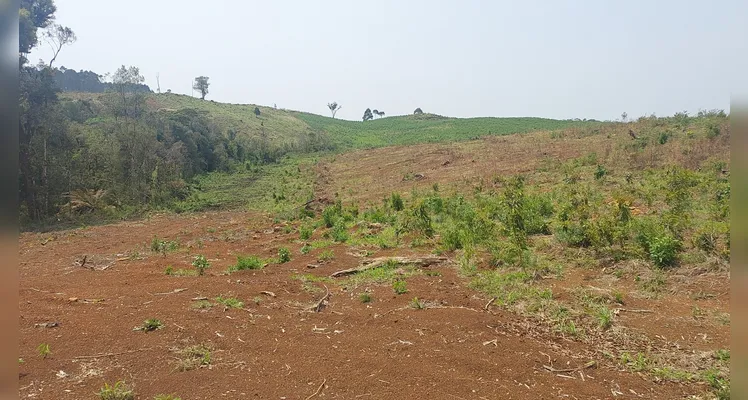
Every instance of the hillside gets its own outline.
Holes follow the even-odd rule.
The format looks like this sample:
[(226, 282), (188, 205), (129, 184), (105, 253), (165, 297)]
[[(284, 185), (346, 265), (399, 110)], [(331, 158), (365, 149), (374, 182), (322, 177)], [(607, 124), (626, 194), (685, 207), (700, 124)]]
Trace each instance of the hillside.
[[(538, 130), (553, 130), (600, 123), (538, 118), (496, 118), (492, 117), (470, 118), (454, 118), (435, 116), (430, 114), (395, 116), (372, 120), (367, 122), (342, 120), (304, 112), (279, 109), (251, 104), (240, 104), (222, 103), (171, 93), (150, 94), (145, 99), (151, 111), (174, 111), (189, 109), (205, 111), (207, 115), (224, 133), (230, 130), (248, 137), (258, 137), (264, 133), (275, 143), (293, 143), (306, 133), (313, 132), (326, 134), (334, 148), (340, 150), (374, 148), (394, 145), (445, 142), (474, 139), (485, 136), (530, 132)], [(102, 95), (91, 93), (63, 93), (61, 97), (71, 99), (100, 101)], [(253, 114), (256, 106), (262, 112), (258, 118)]]

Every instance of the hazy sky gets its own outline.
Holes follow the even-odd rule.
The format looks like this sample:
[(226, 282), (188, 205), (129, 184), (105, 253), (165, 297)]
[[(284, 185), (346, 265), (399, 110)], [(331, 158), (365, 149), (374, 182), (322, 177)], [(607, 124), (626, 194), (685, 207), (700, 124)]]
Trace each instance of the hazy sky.
[[(502, 1), (416, 1), (410, 0), (342, 1), (138, 0), (57, 0), (57, 22), (75, 30), (79, 41), (63, 50), (55, 65), (110, 73), (122, 64), (138, 66), (154, 91), (158, 72), (162, 89), (190, 95), (193, 77), (200, 75), (210, 76), (210, 99), (222, 102), (253, 103), (329, 115), (326, 104), (334, 100), (343, 105), (338, 118), (360, 119), (365, 108), (379, 109), (390, 115), (411, 113), (415, 108), (448, 116), (535, 116), (555, 118), (617, 119), (624, 110), (633, 118), (645, 114), (670, 115), (678, 111), (718, 108), (729, 110), (731, 90), (748, 70), (748, 29), (743, 18), (748, 15), (748, 2), (742, 1)], [(31, 61), (50, 58), (51, 51), (44, 43), (31, 54)]]

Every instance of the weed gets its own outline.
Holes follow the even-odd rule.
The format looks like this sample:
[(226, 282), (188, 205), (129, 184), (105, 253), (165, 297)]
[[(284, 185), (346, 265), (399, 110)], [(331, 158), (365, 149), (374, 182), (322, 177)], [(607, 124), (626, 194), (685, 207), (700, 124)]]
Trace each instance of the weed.
[(622, 305), (624, 305), (625, 304), (623, 296), (623, 292), (617, 290), (612, 293), (614, 298), (615, 303)]
[(665, 367), (652, 368), (652, 372), (655, 377), (666, 380), (676, 382), (689, 381), (694, 379), (694, 375), (686, 371), (676, 369), (668, 366), (663, 366)]
[(312, 246), (307, 243), (306, 243), (301, 247), (300, 251), (302, 255), (306, 255), (307, 254), (312, 250)]
[(210, 264), (206, 258), (202, 255), (197, 255), (194, 259), (192, 263), (193, 266), (197, 269), (198, 273), (201, 277), (204, 273), (205, 269), (209, 268)]
[(154, 252), (161, 253), (165, 257), (167, 252), (174, 251), (178, 249), (180, 243), (173, 241), (168, 241), (160, 239), (155, 235), (151, 243), (151, 250)]
[(407, 285), (405, 281), (403, 280), (395, 280), (397, 281), (393, 282), (392, 287), (395, 293), (399, 295), (407, 293)]
[(708, 383), (713, 390), (715, 394), (719, 400), (730, 400), (730, 381), (729, 377), (725, 377), (718, 371), (712, 368), (705, 371), (702, 375), (702, 379)]
[(370, 303), (372, 300), (372, 298), (370, 294), (366, 292), (363, 292), (359, 294), (359, 300), (363, 303)]
[(46, 343), (41, 343), (36, 349), (41, 358), (45, 359), (51, 354), (50, 345)]
[(284, 247), (281, 247), (278, 252), (278, 259), (279, 263), (285, 263), (290, 261), (291, 259), (291, 255), (289, 249)]
[(100, 400), (134, 400), (134, 395), (133, 390), (123, 381), (118, 381), (112, 385), (105, 383), (103, 388), (101, 388), (98, 394)]
[(600, 180), (608, 174), (608, 172), (606, 168), (605, 167), (601, 165), (597, 165), (597, 167), (594, 174), (594, 177), (596, 180)]
[(164, 325), (163, 324), (160, 320), (153, 318), (144, 321), (142, 325), (134, 328), (134, 330), (141, 330), (145, 332), (149, 332), (154, 331), (160, 329), (162, 329)]
[(640, 285), (643, 290), (650, 293), (655, 294), (661, 293), (664, 289), (666, 282), (665, 275), (659, 272), (655, 272), (649, 279), (644, 281), (640, 281)]
[(214, 300), (217, 302), (224, 305), (226, 309), (231, 308), (235, 308), (240, 309), (244, 307), (244, 303), (238, 299), (233, 297), (227, 297), (227, 298), (220, 296), (219, 296)]
[(321, 252), (318, 257), (318, 261), (321, 262), (325, 262), (333, 260), (335, 257), (334, 252), (332, 249), (328, 249)]
[(186, 347), (176, 351), (178, 355), (177, 370), (182, 372), (192, 370), (199, 367), (210, 365), (211, 361), (211, 348), (203, 344)]
[(428, 270), (424, 272), (425, 275), (431, 277), (438, 277), (442, 276), (442, 273), (438, 271), (434, 270)]
[(410, 303), (410, 307), (419, 310), (421, 310), (426, 308), (426, 306), (424, 302), (418, 299), (418, 297), (414, 297), (411, 301)]
[(714, 357), (718, 360), (722, 362), (729, 362), (730, 360), (730, 350), (728, 349), (720, 349), (715, 352)]
[(313, 234), (314, 230), (312, 226), (308, 225), (302, 225), (299, 229), (299, 233), (301, 241), (302, 240), (306, 240), (310, 239)]
[(629, 367), (632, 371), (637, 372), (646, 371), (649, 367), (650, 361), (645, 355), (641, 353), (637, 353), (636, 357), (633, 359), (629, 352), (625, 352), (621, 354), (621, 363)]
[(207, 300), (198, 300), (194, 302), (193, 301), (192, 308), (197, 309), (210, 309), (213, 305), (214, 304)]
[(176, 396), (175, 394), (159, 394), (154, 397), (154, 400), (181, 400), (181, 398)]
[(237, 263), (229, 267), (228, 270), (229, 273), (244, 270), (256, 270), (264, 268), (266, 264), (263, 260), (258, 257), (253, 255), (247, 256), (243, 256), (239, 255), (237, 258)]
[(168, 276), (173, 274), (174, 270), (172, 266), (170, 265), (166, 267), (165, 271), (165, 275), (167, 275)]
[(609, 308), (605, 306), (600, 306), (596, 312), (596, 317), (598, 321), (598, 325), (600, 329), (606, 330), (612, 326), (613, 315)]
[(331, 231), (331, 236), (335, 242), (345, 242), (349, 239), (349, 235), (344, 221), (341, 219), (336, 222), (333, 227)]
[(253, 300), (254, 304), (258, 306), (262, 303), (263, 299), (261, 297), (257, 296), (253, 298)]
[(392, 193), (391, 196), (390, 203), (393, 210), (398, 211), (402, 211), (404, 208), (404, 204), (402, 199), (399, 193)]
[(651, 261), (657, 266), (662, 268), (674, 265), (677, 259), (677, 254), (681, 247), (680, 241), (669, 235), (664, 235), (653, 238), (649, 245), (649, 253)]

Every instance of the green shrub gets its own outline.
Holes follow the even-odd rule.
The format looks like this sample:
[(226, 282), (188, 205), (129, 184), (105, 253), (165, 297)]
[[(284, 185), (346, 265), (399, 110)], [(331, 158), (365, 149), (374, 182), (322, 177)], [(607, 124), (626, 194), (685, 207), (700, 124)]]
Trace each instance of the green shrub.
[(318, 258), (319, 261), (329, 261), (335, 258), (334, 251), (330, 249), (322, 251), (319, 255)]
[(312, 246), (307, 243), (306, 243), (301, 247), (300, 251), (303, 255), (307, 254), (312, 250)]
[(402, 211), (404, 208), (404, 204), (402, 199), (399, 193), (392, 193), (391, 196), (390, 202), (393, 209), (393, 210), (398, 211)]
[(265, 264), (264, 260), (258, 257), (253, 255), (247, 256), (241, 256), (240, 254), (237, 258), (237, 263), (234, 265), (229, 267), (229, 272), (233, 272), (238, 271), (250, 269), (251, 270), (255, 270), (264, 268)]
[(285, 263), (290, 261), (291, 260), (291, 256), (290, 252), (288, 248), (283, 247), (279, 249), (278, 254), (278, 259), (279, 263)]
[(650, 258), (655, 265), (659, 267), (666, 267), (674, 265), (677, 260), (677, 254), (681, 247), (681, 242), (669, 235), (664, 235), (653, 238), (649, 245), (649, 250)]
[(399, 295), (407, 293), (407, 283), (403, 280), (398, 280), (394, 282), (393, 281), (392, 287), (394, 292)]
[(595, 171), (594, 176), (596, 180), (599, 180), (606, 176), (608, 173), (607, 169), (603, 166), (601, 165), (597, 165), (597, 167)]
[(198, 270), (198, 274), (202, 276), (204, 273), (205, 269), (209, 268), (210, 264), (206, 258), (202, 255), (197, 255), (194, 259), (192, 263), (193, 266)]
[(323, 220), (325, 227), (330, 228), (334, 226), (338, 221), (338, 220), (342, 218), (342, 206), (340, 203), (336, 203), (335, 205), (329, 206), (323, 210), (322, 215)]
[(331, 235), (334, 241), (339, 242), (346, 242), (349, 238), (349, 234), (346, 227), (344, 220), (338, 220), (334, 225), (331, 232)]
[(359, 300), (363, 303), (368, 303), (372, 301), (372, 298), (370, 294), (366, 292), (363, 292), (359, 294)]
[(311, 238), (313, 233), (313, 227), (309, 225), (302, 225), (299, 229), (299, 233), (301, 241), (302, 240), (307, 240)]
[(134, 400), (134, 394), (131, 388), (122, 381), (117, 381), (115, 384), (110, 386), (107, 382), (104, 386), (98, 393), (100, 400)]

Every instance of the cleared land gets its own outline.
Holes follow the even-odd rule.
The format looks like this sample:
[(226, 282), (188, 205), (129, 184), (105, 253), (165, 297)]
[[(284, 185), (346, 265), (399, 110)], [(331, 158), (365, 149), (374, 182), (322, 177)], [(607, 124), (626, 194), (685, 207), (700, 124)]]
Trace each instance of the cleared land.
[[(730, 317), (729, 256), (729, 129), (726, 118), (712, 116), (685, 120), (645, 120), (632, 124), (593, 125), (452, 143), (420, 144), (352, 152), (320, 158), (302, 156), (259, 171), (209, 175), (202, 183), (203, 192), (185, 203), (251, 209), (158, 215), (139, 221), (47, 233), (24, 233), (21, 238), (20, 364), (19, 391), (22, 398), (57, 399), (93, 398), (103, 385), (124, 379), (142, 399), (169, 392), (187, 398), (512, 398), (709, 398), (729, 396)], [(332, 274), (373, 258), (432, 256), (436, 253), (447, 261), (421, 267), (391, 263), (359, 273), (333, 278)], [(149, 332), (135, 329), (149, 319), (158, 319), (164, 326)], [(192, 263), (202, 254), (210, 265), (200, 277)], [(49, 344), (49, 354), (38, 350), (40, 344)], [(510, 179), (522, 173), (524, 181)]]

